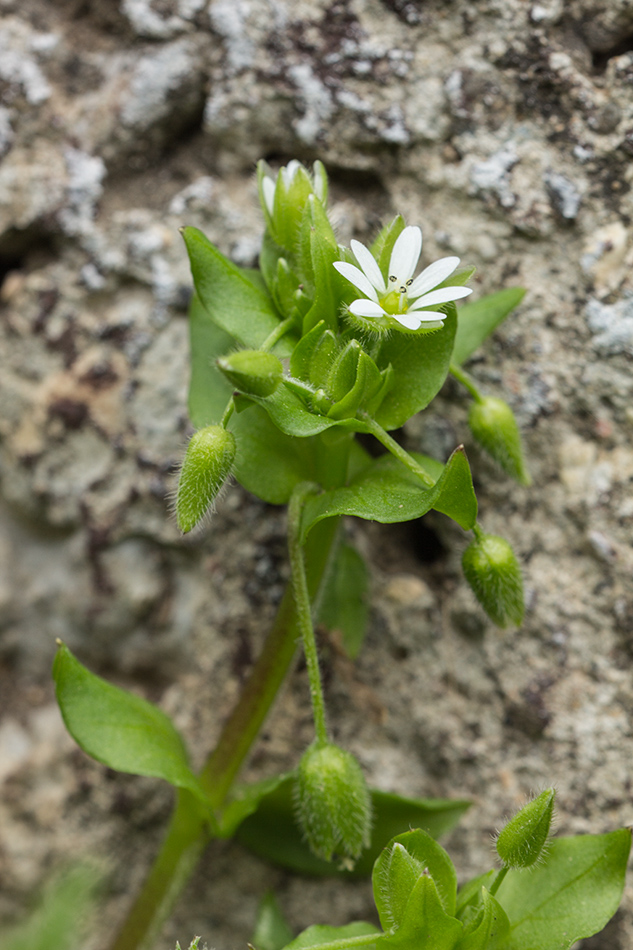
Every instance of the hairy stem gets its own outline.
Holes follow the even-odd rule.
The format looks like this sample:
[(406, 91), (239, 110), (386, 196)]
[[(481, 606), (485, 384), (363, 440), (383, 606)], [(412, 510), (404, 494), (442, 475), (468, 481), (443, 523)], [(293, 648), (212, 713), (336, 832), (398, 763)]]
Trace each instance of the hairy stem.
[(392, 454), (397, 458), (429, 488), (434, 486), (435, 482), (422, 466), (418, 464), (412, 456), (405, 450), (365, 411), (358, 412), (358, 418), (364, 422), (371, 433)]
[[(212, 808), (219, 809), (224, 805), (234, 780), (257, 736), (291, 665), (296, 651), (296, 642), (301, 633), (293, 589), (289, 586), (282, 600), (277, 616), (259, 657), (222, 732), (215, 748), (208, 758), (200, 774), (201, 781), (208, 793)], [(109, 950), (149, 950), (160, 929), (197, 864), (212, 835), (205, 817), (190, 794), (181, 790), (161, 849), (119, 933), (109, 946)], [(314, 603), (329, 568), (338, 530), (339, 519), (332, 517), (315, 526), (306, 545), (306, 580), (309, 596)]]
[(319, 490), (318, 485), (308, 482), (302, 482), (294, 490), (288, 506), (288, 533), (289, 553), (292, 572), (292, 583), (297, 616), (297, 624), (301, 632), (308, 674), (316, 737), (319, 745), (327, 745), (328, 737), (325, 716), (325, 708), (317, 649), (312, 619), (312, 608), (309, 595), (305, 567), (303, 547), (301, 543), (301, 517), (304, 504), (307, 498)]
[(477, 402), (482, 402), (482, 397), (480, 392), (472, 380), (457, 364), (451, 363), (449, 370), (452, 375), (468, 390), (475, 400)]

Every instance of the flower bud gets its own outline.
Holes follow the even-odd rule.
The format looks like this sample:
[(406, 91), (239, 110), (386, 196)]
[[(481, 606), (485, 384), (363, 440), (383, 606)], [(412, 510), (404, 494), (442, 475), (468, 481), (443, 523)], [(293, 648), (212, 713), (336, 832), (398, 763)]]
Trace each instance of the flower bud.
[(520, 869), (532, 866), (543, 856), (549, 836), (554, 810), (555, 790), (551, 788), (541, 793), (537, 798), (530, 802), (509, 821), (498, 836), (496, 844), (497, 853), (508, 869)]
[(199, 524), (212, 504), (224, 482), (230, 473), (236, 455), (236, 445), (234, 435), (219, 425), (210, 425), (195, 433), (190, 440), (181, 469), (177, 493), (176, 508), (178, 526), (183, 533), (187, 533)]
[(244, 350), (217, 359), (218, 368), (234, 387), (239, 391), (248, 395), (267, 397), (273, 393), (281, 381), (283, 373), (283, 368), (279, 359), (271, 353), (254, 350)]
[(469, 424), (474, 437), (508, 475), (524, 485), (530, 484), (531, 480), (524, 461), (520, 432), (512, 409), (504, 400), (494, 397), (483, 397), (472, 404), (469, 414)]
[(358, 858), (362, 850), (369, 845), (372, 815), (371, 797), (360, 767), (354, 756), (333, 744), (321, 745), (314, 743), (305, 752), (299, 765), (295, 793), (295, 803), (297, 820), (311, 849), (317, 856), (329, 861), (335, 852), (342, 857), (354, 860)]
[(480, 604), (493, 622), (502, 628), (513, 624), (519, 626), (523, 619), (524, 609), (523, 585), (520, 567), (510, 545), (502, 537), (484, 534), (478, 530), (477, 536), (464, 552), (462, 559), (462, 566), (464, 574)]

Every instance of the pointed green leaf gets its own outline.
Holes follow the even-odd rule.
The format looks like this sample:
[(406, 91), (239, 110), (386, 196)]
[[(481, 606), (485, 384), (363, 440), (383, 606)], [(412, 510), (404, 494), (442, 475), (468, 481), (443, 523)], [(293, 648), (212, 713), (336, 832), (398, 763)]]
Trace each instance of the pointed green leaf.
[[(221, 254), (197, 228), (185, 227), (182, 232), (190, 259), (192, 274), (198, 297), (215, 323), (246, 347), (257, 349), (279, 324), (280, 317), (269, 295), (253, 282), (246, 273)], [(292, 344), (284, 337), (276, 351), (281, 355), (290, 355)]]
[(90, 672), (76, 659), (65, 645), (60, 644), (55, 658), (53, 669), (57, 700), (67, 729), (83, 751), (98, 761), (117, 771), (161, 778), (173, 785), (190, 791), (206, 804), (206, 796), (190, 767), (184, 742), (167, 715), (155, 706), (140, 697), (118, 688)]
[(632, 834), (628, 828), (602, 835), (584, 835), (553, 840), (544, 864), (525, 871), (510, 871), (497, 892), (497, 897), (510, 919), (510, 934), (503, 950), (569, 950), (576, 941), (593, 935), (604, 927), (618, 908), (621, 899)]
[(374, 935), (379, 936), (380, 932), (375, 926), (364, 922), (355, 922), (338, 927), (329, 925), (314, 925), (308, 928), (282, 950), (308, 950), (313, 947), (330, 944), (335, 941), (368, 935), (367, 943), (354, 944), (354, 950), (370, 950), (376, 946), (376, 939), (371, 939)]
[(224, 838), (231, 838), (239, 826), (246, 818), (257, 810), (262, 799), (276, 790), (280, 785), (293, 777), (295, 773), (282, 773), (280, 774), (254, 783), (234, 786), (231, 793), (229, 801), (223, 809), (221, 818), (219, 822), (218, 836)]
[(337, 865), (316, 858), (309, 849), (296, 822), (293, 795), (294, 778), (285, 779), (273, 792), (262, 796), (256, 811), (244, 820), (235, 833), (236, 839), (261, 857), (300, 873), (321, 876), (368, 877), (371, 873), (374, 862), (385, 845), (397, 834), (411, 827), (423, 827), (434, 837), (448, 832), (471, 804), (465, 800), (409, 799), (375, 790), (371, 791), (374, 819), (370, 847), (362, 853), (351, 872), (343, 870)]
[(459, 365), (469, 358), (472, 354), (521, 301), (526, 293), (525, 289), (518, 287), (512, 287), (484, 297), (472, 303), (465, 304), (458, 309), (458, 324), (452, 358), (453, 362)]
[(318, 621), (331, 631), (339, 631), (341, 635), (342, 645), (349, 657), (354, 658), (358, 655), (366, 632), (369, 611), (368, 596), (370, 573), (364, 560), (355, 548), (344, 543), (339, 546), (333, 567), (326, 580), (319, 607)]
[[(476, 523), (477, 505), (468, 462), (461, 446), (452, 454), (433, 487), (429, 489), (423, 488), (420, 480), (399, 461), (389, 454), (374, 460), (346, 486), (308, 498), (304, 509), (303, 532), (304, 538), (312, 526), (322, 519), (343, 514), (386, 523), (402, 522), (420, 517), (432, 508), (446, 514), (468, 531)], [(428, 465), (427, 457), (411, 454), (423, 467)]]
[(376, 420), (384, 429), (391, 430), (398, 428), (414, 415), (426, 407), (438, 393), (448, 374), (457, 323), (456, 308), (452, 302), (441, 307), (447, 314), (443, 327), (434, 332), (418, 335), (394, 332), (381, 344), (376, 363), (381, 370), (391, 363), (394, 373), (393, 382), (375, 416)]
[(269, 891), (262, 899), (259, 904), (254, 932), (250, 944), (258, 950), (282, 950), (293, 938), (292, 930), (283, 915), (273, 892)]

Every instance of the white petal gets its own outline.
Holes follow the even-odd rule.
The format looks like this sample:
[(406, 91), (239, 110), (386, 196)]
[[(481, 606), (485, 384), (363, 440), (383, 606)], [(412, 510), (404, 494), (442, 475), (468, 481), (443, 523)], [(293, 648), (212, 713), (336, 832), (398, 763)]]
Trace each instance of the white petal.
[(351, 240), (351, 248), (362, 270), (379, 293), (384, 293), (386, 289), (384, 280), (378, 264), (372, 254), (364, 245), (357, 241)]
[(419, 298), (413, 305), (409, 306), (409, 310), (417, 310), (427, 306), (432, 306), (463, 298), (469, 295), (472, 291), (469, 287), (449, 287), (441, 288)]
[(457, 257), (445, 257), (431, 264), (417, 276), (411, 285), (408, 289), (408, 294), (409, 298), (416, 298), (442, 283), (455, 269), (461, 260)]
[(416, 329), (423, 324), (428, 328), (441, 327), (446, 316), (444, 313), (432, 311), (414, 311), (410, 309), (407, 314), (399, 315), (394, 315), (394, 318), (405, 325), (409, 325), (404, 323), (404, 319), (408, 319), (412, 321), (415, 319), (417, 323), (416, 327), (410, 324), (410, 329)]
[(341, 275), (349, 281), (359, 290), (374, 302), (378, 303), (378, 297), (375, 289), (365, 274), (356, 266), (346, 262), (334, 262), (333, 265)]
[(386, 315), (386, 311), (376, 302), (365, 299), (359, 299), (352, 302), (349, 307), (349, 311), (356, 316), (361, 316), (373, 318), (379, 317)]
[(265, 203), (270, 214), (273, 214), (274, 205), (275, 187), (276, 189), (275, 183), (270, 177), (266, 176), (262, 178), (262, 190)]
[(293, 179), (301, 164), (298, 160), (292, 159), (282, 170), (284, 182), (287, 188), (291, 186)]
[(389, 286), (393, 285), (393, 289), (397, 289), (412, 277), (420, 255), (422, 244), (422, 232), (418, 226), (406, 226), (398, 237), (394, 245), (391, 256), (389, 268), (389, 277), (396, 276), (396, 282), (389, 281)]

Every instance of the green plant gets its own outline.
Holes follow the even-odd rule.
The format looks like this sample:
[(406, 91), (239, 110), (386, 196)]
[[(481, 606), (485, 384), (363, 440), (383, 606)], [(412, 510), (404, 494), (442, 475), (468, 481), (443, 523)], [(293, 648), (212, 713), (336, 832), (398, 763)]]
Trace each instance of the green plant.
[[(414, 276), (423, 241), (421, 231), (397, 216), (368, 248), (353, 240), (350, 249), (339, 247), (327, 216), (327, 176), (317, 161), (312, 174), (293, 161), (275, 177), (262, 162), (257, 177), (266, 225), (258, 272), (231, 264), (196, 228), (183, 229), (196, 291), (191, 308), (192, 373), (189, 408), (195, 431), (182, 464), (176, 507), (179, 526), (189, 532), (202, 522), (229, 474), (267, 503), (288, 505), (288, 547), (292, 579), (271, 632), (216, 745), (199, 774), (192, 772), (183, 740), (162, 711), (94, 676), (60, 643), (54, 667), (58, 700), (69, 731), (86, 752), (113, 769), (163, 778), (177, 788), (176, 804), (164, 845), (111, 950), (147, 949), (206, 844), (213, 838), (237, 837), (261, 854), (306, 873), (374, 874), (374, 892), (383, 931), (368, 924), (311, 928), (291, 943), (267, 936), (262, 941), (296, 948), (389, 945), (440, 950), (533, 950), (543, 900), (558, 921), (573, 908), (580, 922), (563, 931), (547, 924), (539, 950), (570, 947), (576, 938), (601, 928), (618, 904), (629, 833), (556, 841), (533, 873), (517, 869), (541, 855), (550, 824), (515, 819), (499, 837), (500, 853), (507, 865), (472, 882), (457, 895), (455, 873), (447, 854), (432, 840), (451, 827), (469, 804), (461, 800), (410, 800), (369, 790), (356, 759), (331, 742), (313, 627), (317, 618), (341, 630), (348, 655), (357, 655), (365, 631), (367, 570), (361, 557), (344, 539), (341, 521), (347, 515), (388, 523), (412, 520), (435, 508), (475, 535), (463, 558), (464, 573), (481, 605), (499, 626), (521, 623), (524, 608), (521, 572), (507, 541), (485, 533), (477, 521), (477, 502), (463, 445), (445, 461), (406, 451), (390, 433), (429, 405), (451, 373), (475, 399), (469, 420), (474, 436), (512, 478), (529, 481), (512, 409), (497, 397), (484, 397), (461, 365), (522, 299), (523, 290), (511, 287), (457, 310), (454, 302), (467, 296), (472, 267), (458, 270), (459, 259), (447, 256)], [(303, 641), (316, 735), (295, 771), (243, 787), (236, 779), (292, 662), (298, 637)], [(604, 871), (609, 887), (577, 886), (569, 867), (580, 868), (583, 882)], [(386, 451), (376, 458), (364, 448), (357, 436), (372, 436)]]

